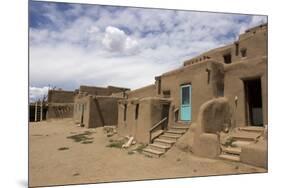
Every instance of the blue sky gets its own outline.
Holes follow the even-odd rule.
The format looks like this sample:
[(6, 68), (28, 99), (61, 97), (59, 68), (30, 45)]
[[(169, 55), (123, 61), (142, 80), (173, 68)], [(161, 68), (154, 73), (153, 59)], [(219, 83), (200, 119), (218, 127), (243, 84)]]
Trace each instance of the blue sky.
[(245, 29), (267, 22), (266, 16), (260, 16), (184, 11), (153, 9), (147, 9), (92, 5), (40, 2), (31, 1), (30, 6), (30, 82), (30, 94), (31, 100), (40, 97), (47, 92), (49, 85), (68, 90), (73, 90), (82, 85), (91, 85), (102, 86), (113, 85), (127, 87), (134, 89), (153, 83), (154, 77), (163, 73), (181, 66), (184, 61), (207, 50), (233, 42)]

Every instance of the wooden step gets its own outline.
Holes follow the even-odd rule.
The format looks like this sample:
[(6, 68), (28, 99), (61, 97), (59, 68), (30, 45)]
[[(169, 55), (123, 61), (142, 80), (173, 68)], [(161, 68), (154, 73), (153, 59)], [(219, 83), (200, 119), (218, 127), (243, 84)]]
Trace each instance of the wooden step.
[(163, 152), (148, 148), (146, 148), (142, 150), (142, 153), (149, 156), (155, 157), (159, 157), (163, 154), (165, 153)]
[(171, 129), (165, 132), (167, 133), (174, 134), (181, 135), (185, 133), (186, 131), (187, 130), (177, 129)]
[(185, 130), (185, 131), (189, 129), (189, 126), (173, 126), (169, 129), (172, 130)]
[(240, 161), (240, 156), (234, 155), (225, 154), (221, 154), (220, 156), (219, 154), (219, 158), (224, 160), (228, 160), (238, 162)]
[(165, 133), (158, 138), (163, 139), (165, 139), (173, 141), (177, 141), (177, 139), (181, 137), (181, 135), (177, 135), (167, 134)]
[(241, 153), (241, 148), (237, 147), (222, 147), (222, 152), (236, 155), (240, 155)]
[(154, 150), (155, 150), (162, 152), (166, 152), (169, 148), (170, 150), (171, 146), (168, 146), (164, 144), (156, 143), (152, 143), (154, 144), (149, 144), (149, 148), (153, 149)]
[(262, 133), (264, 132), (264, 127), (249, 126), (245, 126), (247, 127), (241, 127), (237, 129), (240, 131), (245, 131), (249, 132)]
[(175, 142), (175, 141), (164, 139), (158, 138), (154, 140), (154, 143), (158, 144), (156, 143), (162, 144), (167, 146), (172, 147), (172, 146)]
[(231, 136), (234, 140), (249, 141), (255, 141), (259, 135), (258, 133), (242, 132), (238, 132), (231, 135)]
[(233, 143), (232, 141), (232, 146), (235, 147), (240, 147), (241, 148), (243, 146), (253, 143), (253, 141), (234, 141)]

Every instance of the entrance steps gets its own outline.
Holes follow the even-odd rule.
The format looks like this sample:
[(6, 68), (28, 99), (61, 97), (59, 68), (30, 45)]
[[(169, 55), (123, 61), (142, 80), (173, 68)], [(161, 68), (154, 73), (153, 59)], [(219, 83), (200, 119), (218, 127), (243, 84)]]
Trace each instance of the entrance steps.
[(231, 144), (229, 146), (225, 146), (221, 145), (221, 155), (218, 157), (221, 159), (238, 162), (240, 161), (241, 147), (255, 142), (263, 132), (264, 130), (264, 128), (258, 127), (242, 127), (238, 128), (233, 132), (229, 134), (229, 138), (230, 138), (233, 140)]
[(143, 151), (142, 153), (149, 156), (154, 157), (159, 157), (168, 151), (176, 142), (180, 137), (188, 131), (189, 126), (187, 125), (175, 125), (177, 126), (173, 126), (167, 130), (163, 131), (163, 134), (162, 134), (153, 141), (153, 143), (149, 144)]

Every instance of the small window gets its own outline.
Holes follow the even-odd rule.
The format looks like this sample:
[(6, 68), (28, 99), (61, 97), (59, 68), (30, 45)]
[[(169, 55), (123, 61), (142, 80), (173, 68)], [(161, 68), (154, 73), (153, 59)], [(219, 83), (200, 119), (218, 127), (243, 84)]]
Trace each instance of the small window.
[(127, 104), (125, 104), (124, 107), (124, 113), (123, 120), (126, 121), (126, 117), (127, 109)]
[(170, 98), (170, 90), (164, 90), (163, 93), (164, 98)]
[(231, 58), (231, 53), (227, 54), (226, 53), (223, 57), (224, 59), (224, 63), (226, 64), (230, 64), (232, 59)]
[(247, 49), (241, 49), (241, 55), (242, 57), (246, 57), (247, 55)]
[(135, 113), (135, 119), (137, 120), (138, 119), (139, 109), (139, 104), (136, 104)]
[(235, 44), (235, 53), (237, 57), (239, 54), (239, 43), (237, 41)]
[(159, 78), (158, 83), (158, 93), (160, 96), (161, 92), (161, 78)]

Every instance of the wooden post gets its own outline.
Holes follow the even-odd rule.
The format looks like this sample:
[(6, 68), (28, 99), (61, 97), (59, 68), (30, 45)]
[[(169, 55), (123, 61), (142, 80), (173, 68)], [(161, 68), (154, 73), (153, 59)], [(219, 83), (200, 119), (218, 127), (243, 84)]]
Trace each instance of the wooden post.
[(40, 106), (40, 121), (44, 120), (43, 119), (43, 101), (42, 99)]
[(37, 101), (35, 104), (35, 120), (33, 121), (37, 122)]

